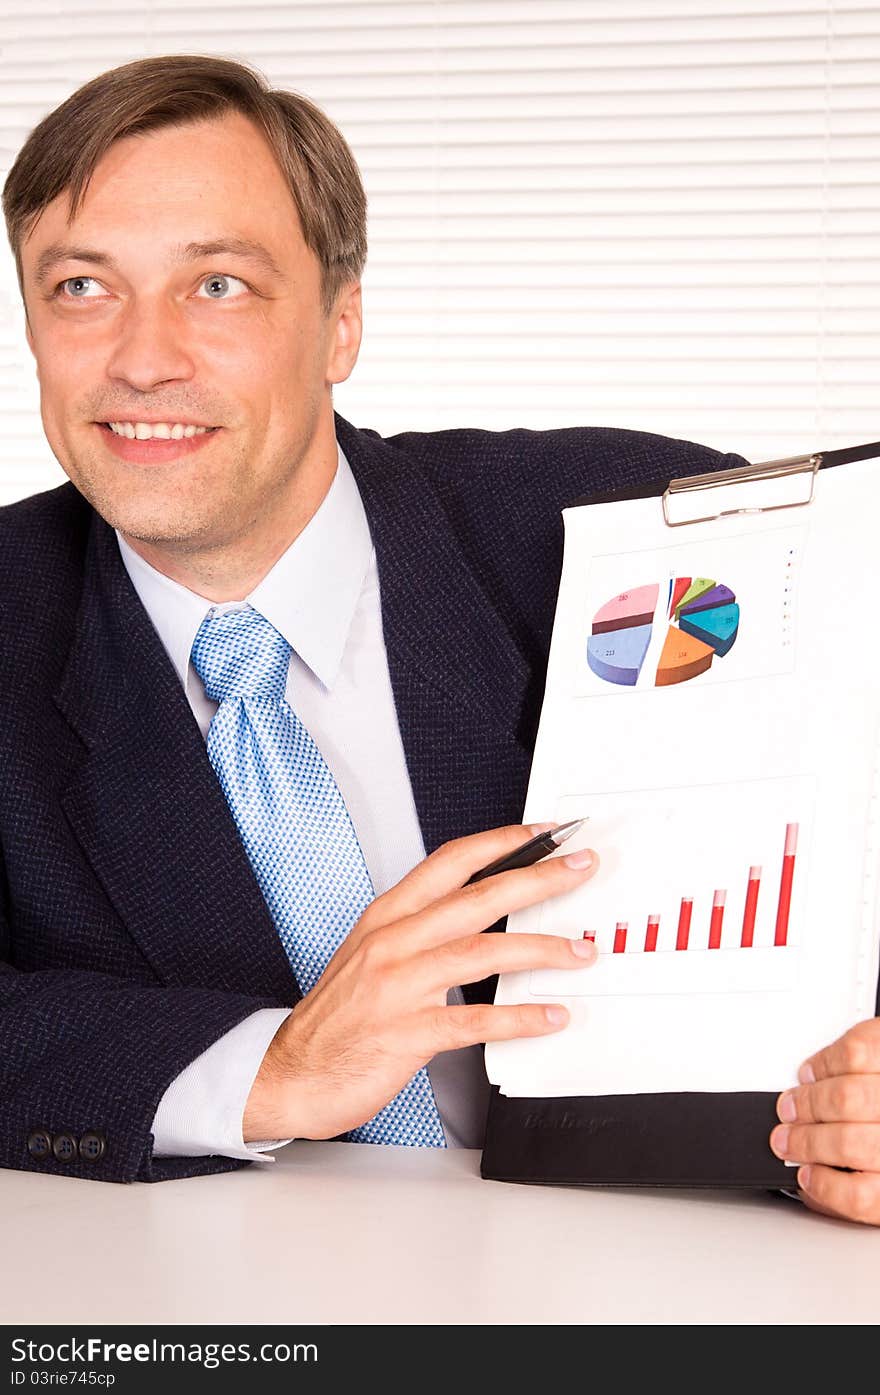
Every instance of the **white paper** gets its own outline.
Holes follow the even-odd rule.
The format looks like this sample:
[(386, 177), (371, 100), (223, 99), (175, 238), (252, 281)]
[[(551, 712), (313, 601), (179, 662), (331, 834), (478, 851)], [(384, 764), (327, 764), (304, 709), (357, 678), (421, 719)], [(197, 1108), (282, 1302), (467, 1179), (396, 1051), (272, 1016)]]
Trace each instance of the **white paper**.
[[(669, 528), (656, 498), (566, 510), (566, 543), (545, 697), (524, 818), (528, 821), (590, 819), (558, 856), (588, 845), (599, 852), (601, 868), (579, 891), (510, 916), (508, 933), (596, 934), (600, 960), (587, 969), (512, 973), (501, 978), (496, 1002), (565, 1002), (572, 1022), (559, 1034), (487, 1045), (488, 1076), (506, 1095), (543, 1096), (672, 1091), (778, 1090), (794, 1083), (799, 1062), (874, 1012), (878, 958), (877, 904), (880, 706), (880, 573), (876, 537), (880, 506), (880, 468), (864, 462), (822, 471), (810, 506)], [(726, 654), (723, 635), (683, 635), (682, 624), (712, 624), (705, 610), (669, 614), (677, 578), (704, 578), (732, 591), (738, 611), (720, 615), (726, 594), (713, 588), (717, 624), (739, 624)], [(622, 592), (631, 608), (656, 588), (656, 604), (644, 620), (593, 636), (593, 668), (586, 655), (597, 616)], [(681, 649), (702, 672), (658, 686), (656, 676), (671, 631), (667, 678)], [(785, 837), (794, 842), (789, 908), (778, 944)], [(743, 945), (750, 878), (757, 898), (750, 944)], [(686, 950), (677, 946), (686, 900), (692, 900)], [(712, 932), (716, 893), (723, 893), (720, 932)], [(655, 950), (648, 950), (648, 917), (657, 917)], [(625, 950), (614, 952), (617, 926), (626, 923)]]

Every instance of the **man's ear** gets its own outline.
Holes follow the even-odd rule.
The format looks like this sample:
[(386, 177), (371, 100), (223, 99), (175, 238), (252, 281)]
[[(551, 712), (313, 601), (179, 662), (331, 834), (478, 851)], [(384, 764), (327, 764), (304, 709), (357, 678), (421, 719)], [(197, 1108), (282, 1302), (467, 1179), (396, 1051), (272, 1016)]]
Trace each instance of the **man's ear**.
[(357, 360), (362, 336), (362, 300), (360, 283), (354, 283), (341, 292), (333, 311), (333, 331), (330, 343), (326, 374), (328, 385), (345, 381), (351, 373)]

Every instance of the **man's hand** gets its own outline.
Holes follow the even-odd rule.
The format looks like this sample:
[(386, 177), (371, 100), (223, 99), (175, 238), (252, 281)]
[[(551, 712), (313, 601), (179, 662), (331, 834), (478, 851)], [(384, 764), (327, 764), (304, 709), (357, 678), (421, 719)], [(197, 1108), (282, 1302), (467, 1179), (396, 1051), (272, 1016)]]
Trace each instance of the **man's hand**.
[(806, 1205), (825, 1214), (880, 1226), (880, 1019), (874, 1018), (857, 1024), (826, 1049), (809, 1058), (798, 1071), (800, 1086), (779, 1096), (776, 1110), (782, 1123), (771, 1132), (770, 1143), (776, 1155), (801, 1164), (796, 1177)]
[(250, 1093), (244, 1119), (244, 1140), (290, 1137), (331, 1138), (371, 1119), (438, 1052), (493, 1040), (542, 1035), (563, 1029), (570, 1017), (564, 1006), (548, 1004), (447, 1006), (447, 989), (503, 972), (544, 968), (582, 968), (596, 958), (595, 946), (581, 938), (528, 934), (505, 935), (480, 933), (508, 913), (577, 888), (597, 869), (597, 854), (583, 851), (465, 884), (473, 873), (552, 825), (529, 827), (515, 824), (444, 844), (369, 906), (330, 961), (317, 985), (298, 1003), (272, 1040)]

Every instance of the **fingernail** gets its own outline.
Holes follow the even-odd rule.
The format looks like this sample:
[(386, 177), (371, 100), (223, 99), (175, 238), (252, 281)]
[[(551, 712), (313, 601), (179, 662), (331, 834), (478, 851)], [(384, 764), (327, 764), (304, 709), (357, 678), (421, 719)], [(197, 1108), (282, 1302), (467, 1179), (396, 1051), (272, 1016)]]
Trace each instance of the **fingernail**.
[(771, 1146), (774, 1152), (780, 1157), (785, 1157), (788, 1151), (789, 1134), (790, 1130), (786, 1125), (773, 1130), (770, 1140)]
[(812, 1066), (807, 1062), (802, 1065), (798, 1072), (798, 1079), (800, 1083), (807, 1084), (815, 1083), (815, 1075)]
[(560, 1005), (549, 1005), (545, 1007), (545, 1015), (548, 1021), (554, 1025), (564, 1025), (568, 1020), (569, 1015), (566, 1008)]
[(534, 836), (551, 831), (557, 827), (556, 823), (548, 822), (530, 824), (528, 827), (529, 832)]
[(792, 1092), (787, 1092), (782, 1095), (778, 1101), (777, 1106), (778, 1117), (786, 1123), (790, 1123), (796, 1120), (797, 1116), (797, 1110), (795, 1098)]
[(592, 850), (588, 849), (584, 849), (572, 853), (566, 856), (563, 860), (568, 867), (578, 870), (584, 870), (592, 866), (594, 859), (594, 854)]
[(577, 956), (585, 960), (594, 960), (597, 956), (597, 951), (594, 940), (582, 938), (583, 939), (574, 939), (570, 941), (572, 952)]
[(802, 1190), (807, 1191), (809, 1190), (811, 1178), (811, 1168), (808, 1166), (804, 1166), (799, 1169), (797, 1176), (798, 1185)]

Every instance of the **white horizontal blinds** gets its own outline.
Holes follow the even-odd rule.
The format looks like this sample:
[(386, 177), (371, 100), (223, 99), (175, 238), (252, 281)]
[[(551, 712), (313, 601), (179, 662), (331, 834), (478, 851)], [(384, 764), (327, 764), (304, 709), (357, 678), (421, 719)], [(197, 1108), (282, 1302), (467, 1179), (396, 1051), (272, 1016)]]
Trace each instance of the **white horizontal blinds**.
[[(548, 426), (598, 422), (694, 437), (762, 459), (822, 444), (880, 437), (876, 387), (880, 365), (880, 117), (880, 10), (877, 6), (647, 5), (625, 1), (611, 5), (504, 6), (490, 32), (477, 23), (477, 6), (443, 6), (435, 68), (418, 95), (389, 75), (385, 108), (366, 124), (353, 98), (327, 101), (355, 144), (371, 196), (372, 259), (367, 279), (368, 335), (358, 378), (337, 395), (351, 416), (388, 426), (406, 416), (414, 423)], [(397, 93), (397, 135), (390, 105)]]
[[(51, 0), (9, 0), (0, 24), (0, 151), (6, 166), (39, 116), (83, 81), (109, 66), (149, 52), (214, 52), (255, 62), (274, 84), (305, 91), (339, 123), (359, 159), (370, 201), (370, 259), (365, 280), (366, 334), (354, 379), (336, 390), (337, 407), (351, 420), (386, 432), (449, 426), (619, 425), (693, 438), (758, 459), (880, 437), (876, 384), (880, 375), (880, 3), (778, 0), (510, 0), (239, 5), (202, 0), (114, 8), (109, 1), (65, 6), (63, 26)], [(2, 322), (3, 494), (30, 492), (62, 478), (40, 436), (35, 382), (15, 308)], [(0, 284), (17, 308), (11, 261)]]

